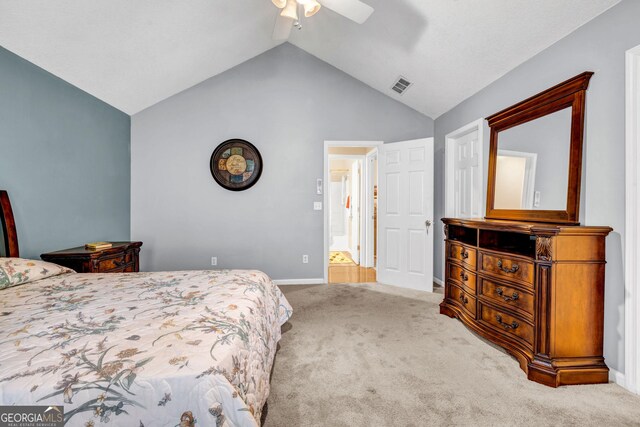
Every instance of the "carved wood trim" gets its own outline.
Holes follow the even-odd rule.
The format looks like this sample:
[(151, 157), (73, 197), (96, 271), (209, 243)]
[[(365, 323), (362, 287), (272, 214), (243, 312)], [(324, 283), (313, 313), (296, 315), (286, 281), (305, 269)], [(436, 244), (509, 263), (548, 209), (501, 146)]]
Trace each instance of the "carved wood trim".
[(551, 261), (553, 256), (552, 251), (552, 237), (542, 237), (538, 236), (536, 240), (536, 259), (542, 261)]

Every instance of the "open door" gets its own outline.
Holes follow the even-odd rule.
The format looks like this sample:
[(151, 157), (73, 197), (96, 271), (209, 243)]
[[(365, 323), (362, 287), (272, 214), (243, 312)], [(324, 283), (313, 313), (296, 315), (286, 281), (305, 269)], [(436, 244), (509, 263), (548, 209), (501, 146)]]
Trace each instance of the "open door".
[(433, 158), (434, 142), (433, 138), (422, 139), (385, 144), (381, 147), (379, 159), (379, 196), (378, 223), (379, 237), (378, 264), (378, 281), (385, 284), (433, 292), (433, 286), (433, 175)]

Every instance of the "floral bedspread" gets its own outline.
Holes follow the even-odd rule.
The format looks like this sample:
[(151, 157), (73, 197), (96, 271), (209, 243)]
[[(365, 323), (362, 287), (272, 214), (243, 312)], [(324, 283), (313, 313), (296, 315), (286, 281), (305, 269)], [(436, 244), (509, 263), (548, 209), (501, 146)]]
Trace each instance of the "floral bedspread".
[(243, 270), (220, 270), (122, 274), (66, 274), (40, 280), (0, 291), (0, 405), (64, 405), (66, 426), (257, 426), (269, 392), (269, 380), (281, 326), (291, 315), (292, 309), (280, 291), (263, 272)]

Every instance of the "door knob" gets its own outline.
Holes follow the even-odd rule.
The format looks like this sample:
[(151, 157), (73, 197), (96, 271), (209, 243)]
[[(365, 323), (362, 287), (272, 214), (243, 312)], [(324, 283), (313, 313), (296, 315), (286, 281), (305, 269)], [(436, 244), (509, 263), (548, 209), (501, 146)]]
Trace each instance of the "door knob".
[(428, 234), (431, 224), (432, 226), (432, 221), (427, 219), (425, 222), (426, 230), (427, 230), (427, 234)]

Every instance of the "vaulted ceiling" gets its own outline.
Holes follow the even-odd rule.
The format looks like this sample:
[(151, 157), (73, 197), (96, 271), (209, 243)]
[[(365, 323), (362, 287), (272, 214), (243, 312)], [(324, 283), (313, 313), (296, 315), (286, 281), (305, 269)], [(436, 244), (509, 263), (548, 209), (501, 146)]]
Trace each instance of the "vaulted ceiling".
[[(133, 114), (278, 45), (271, 36), (277, 10), (269, 0), (90, 0), (1, 0), (0, 5), (0, 45), (126, 113)], [(515, 67), (619, 2), (614, 0), (362, 0), (376, 9), (368, 22), (359, 25), (325, 8), (314, 16), (303, 21), (303, 29), (292, 33), (290, 42), (380, 91), (433, 118), (445, 112)], [(390, 90), (391, 86), (400, 74), (414, 83), (401, 97)]]

